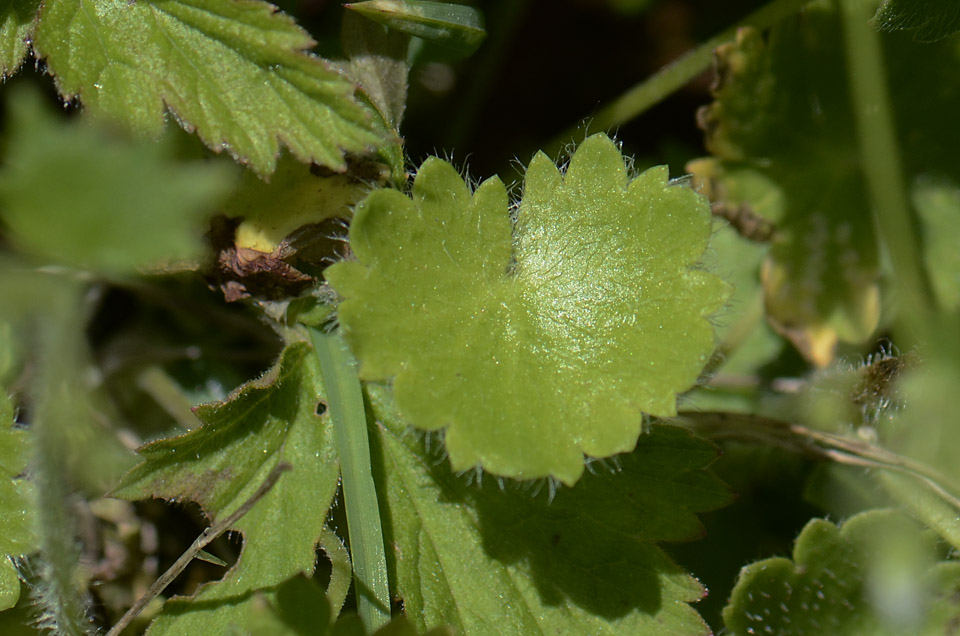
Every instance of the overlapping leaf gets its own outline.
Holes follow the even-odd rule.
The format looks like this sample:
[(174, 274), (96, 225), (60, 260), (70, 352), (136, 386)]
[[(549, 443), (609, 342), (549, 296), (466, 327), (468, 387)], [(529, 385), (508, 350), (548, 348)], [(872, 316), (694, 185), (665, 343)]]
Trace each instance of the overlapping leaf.
[(885, 0), (875, 15), (873, 22), (880, 31), (889, 31), (906, 30), (913, 31), (916, 39), (921, 42), (931, 42), (939, 40), (960, 31), (960, 6), (954, 0)]
[(396, 191), (376, 190), (357, 208), (349, 239), (358, 261), (338, 263), (327, 270), (327, 279), (345, 299), (339, 308), (340, 323), (361, 364), (362, 378), (392, 380), (401, 412), (414, 426), (429, 430), (446, 429), (446, 447), (455, 470), (475, 467), (520, 479), (553, 476), (570, 485), (583, 473), (583, 455), (602, 457), (633, 448), (642, 426), (642, 414), (673, 415), (677, 394), (694, 383), (715, 343), (708, 317), (723, 304), (728, 288), (720, 279), (696, 268), (710, 233), (710, 213), (702, 196), (668, 182), (666, 168), (654, 168), (631, 180), (621, 154), (606, 136), (588, 138), (573, 156), (565, 176), (542, 152), (530, 163), (514, 229), (511, 225), (506, 190), (498, 178), (485, 181), (473, 194), (450, 164), (431, 158), (419, 169), (411, 199)]
[(366, 0), (345, 5), (349, 8), (369, 18), (402, 32), (441, 44), (463, 55), (471, 53), (481, 44), (486, 35), (483, 24), (483, 13), (478, 9), (467, 5), (427, 0)]
[(812, 520), (798, 538), (792, 559), (774, 558), (752, 564), (743, 569), (724, 614), (727, 629), (734, 635), (769, 633), (785, 636), (828, 632), (838, 636), (857, 635), (945, 634), (960, 618), (955, 599), (960, 587), (960, 561), (935, 562), (936, 552), (932, 543), (912, 522), (894, 511), (870, 511), (851, 518), (839, 528), (827, 521)]
[(281, 141), (303, 162), (315, 162), (338, 170), (344, 168), (343, 151), (362, 152), (391, 141), (374, 133), (374, 117), (353, 98), (355, 84), (308, 51), (315, 42), (289, 18), (265, 2), (253, 0), (156, 0), (145, 2), (118, 2), (114, 0), (49, 0), (43, 7), (33, 43), (66, 98), (79, 97), (89, 111), (119, 119), (148, 134), (156, 134), (163, 128), (166, 109), (214, 150), (224, 149), (262, 175), (272, 173)]
[(385, 388), (370, 385), (369, 390), (375, 414), (381, 423), (379, 442), (385, 484), (378, 486), (384, 500), (388, 553), (397, 593), (403, 599), (407, 614), (421, 630), (429, 625), (448, 624), (465, 636), (477, 634), (707, 634), (709, 630), (689, 604), (705, 594), (698, 582), (678, 568), (653, 542), (693, 539), (703, 532), (695, 513), (725, 505), (730, 494), (720, 481), (702, 469), (716, 458), (716, 449), (679, 428), (657, 427), (639, 440), (636, 451), (609, 464), (600, 464), (572, 488), (561, 488), (554, 496), (512, 484), (501, 490), (490, 475), (472, 485), (424, 450), (424, 443), (411, 436), (393, 410)]
[(164, 262), (197, 257), (203, 247), (204, 220), (232, 183), (232, 176), (224, 165), (180, 165), (169, 159), (166, 147), (150, 142), (125, 142), (101, 128), (56, 120), (34, 93), (12, 94), (9, 100), (11, 135), (0, 179), (0, 199), (3, 203), (2, 216), (14, 245), (36, 257), (110, 273), (132, 273), (135, 269)]
[(277, 586), (296, 574), (313, 571), (316, 548), (337, 484), (339, 468), (327, 415), (316, 415), (320, 373), (309, 346), (301, 342), (288, 345), (277, 365), (261, 378), (243, 385), (222, 404), (204, 405), (195, 409), (204, 426), (182, 436), (155, 442), (140, 449), (145, 461), (126, 476), (115, 495), (130, 499), (149, 497), (197, 501), (213, 520), (233, 511), (257, 489), (267, 475), (281, 460), (294, 467), (236, 526), (244, 535), (244, 547), (238, 564), (218, 583), (206, 586), (192, 599), (170, 600), (151, 628), (151, 634), (227, 633), (230, 624), (244, 625), (257, 594), (275, 603)]
[(268, 184), (249, 172), (244, 174), (239, 185), (220, 210), (225, 216), (243, 218), (235, 233), (236, 247), (269, 253), (275, 250), (287, 236), (302, 226), (319, 223), (333, 217), (349, 215), (350, 209), (371, 187), (355, 176), (338, 174), (319, 177), (311, 173), (311, 168), (286, 155), (280, 161)]
[[(346, 614), (336, 620), (328, 599), (324, 595), (323, 590), (312, 581), (302, 576), (297, 576), (279, 585), (272, 599), (260, 593), (253, 603), (248, 604), (247, 620), (241, 625), (237, 625), (227, 634), (239, 636), (367, 636), (372, 633), (365, 628), (359, 617), (353, 614)], [(374, 632), (370, 636), (418, 636), (419, 632), (401, 615)], [(439, 628), (427, 632), (424, 636), (452, 636), (447, 629)]]

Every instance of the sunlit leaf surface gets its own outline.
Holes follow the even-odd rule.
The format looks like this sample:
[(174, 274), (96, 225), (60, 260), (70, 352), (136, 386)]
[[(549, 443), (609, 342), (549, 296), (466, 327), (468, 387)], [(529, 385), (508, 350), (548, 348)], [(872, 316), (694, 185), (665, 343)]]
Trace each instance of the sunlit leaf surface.
[(338, 319), (367, 379), (392, 380), (401, 412), (413, 426), (429, 430), (445, 429), (445, 445), (455, 470), (480, 466), (493, 473), (520, 478), (555, 477), (571, 485), (583, 472), (583, 455), (602, 457), (632, 449), (641, 432), (644, 413), (663, 416), (675, 414), (677, 393), (693, 385), (714, 347), (714, 333), (708, 317), (722, 305), (729, 290), (723, 281), (697, 267), (712, 229), (706, 200), (688, 188), (669, 184), (665, 167), (651, 169), (632, 179), (614, 143), (601, 134), (587, 139), (574, 154), (564, 175), (542, 152), (529, 165), (515, 223), (511, 224), (507, 192), (500, 179), (489, 179), (472, 192), (449, 163), (431, 158), (419, 169), (411, 198), (392, 190), (375, 191), (357, 208), (349, 240), (357, 260), (329, 267), (326, 277), (344, 298)]
[(49, 0), (44, 6), (33, 43), (65, 98), (78, 97), (89, 111), (119, 119), (148, 134), (158, 134), (164, 125), (166, 110), (214, 150), (224, 149), (262, 175), (272, 173), (281, 142), (300, 160), (344, 169), (343, 151), (363, 152), (383, 143), (373, 131), (373, 116), (354, 99), (355, 84), (308, 51), (315, 43), (293, 20), (266, 3), (253, 0), (161, 0), (145, 2), (125, 2), (113, 0)]

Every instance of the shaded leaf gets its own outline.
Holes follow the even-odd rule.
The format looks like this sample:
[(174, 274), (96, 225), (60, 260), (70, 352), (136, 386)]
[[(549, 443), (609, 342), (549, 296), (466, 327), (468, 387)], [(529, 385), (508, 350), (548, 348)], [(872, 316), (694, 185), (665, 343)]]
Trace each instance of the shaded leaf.
[(128, 499), (159, 497), (175, 501), (190, 500), (198, 502), (213, 521), (235, 509), (255, 491), (269, 472), (281, 461), (291, 464), (294, 470), (283, 476), (274, 488), (236, 525), (246, 541), (239, 561), (221, 582), (203, 587), (194, 598), (169, 601), (151, 628), (150, 634), (225, 633), (231, 623), (243, 624), (253, 602), (262, 596), (272, 603), (277, 602), (277, 586), (298, 573), (313, 571), (317, 546), (337, 485), (339, 470), (328, 415), (316, 415), (321, 373), (308, 345), (303, 342), (289, 343), (278, 362), (267, 374), (238, 388), (226, 401), (197, 407), (195, 412), (205, 425), (182, 436), (153, 442), (139, 450), (145, 461), (126, 476), (114, 495)]
[(921, 220), (925, 247), (923, 257), (933, 289), (941, 307), (947, 311), (954, 311), (960, 307), (960, 227), (960, 187), (945, 180), (919, 179), (913, 184), (912, 193), (913, 202)]
[[(356, 615), (348, 614), (334, 621), (334, 614), (322, 590), (311, 580), (301, 575), (280, 584), (271, 599), (260, 593), (248, 607), (249, 612), (244, 623), (234, 624), (227, 634), (258, 636), (366, 636), (370, 633)], [(418, 636), (419, 632), (401, 615), (374, 632), (372, 636)], [(433, 629), (424, 636), (452, 636), (448, 630)]]
[(0, 77), (5, 78), (17, 72), (27, 55), (29, 35), (37, 16), (41, 4), (40, 0), (9, 0), (4, 8), (0, 12)]
[(406, 106), (409, 66), (407, 59), (410, 37), (400, 32), (388, 31), (383, 27), (352, 12), (345, 12), (341, 36), (344, 51), (349, 60), (345, 67), (348, 74), (358, 80), (362, 91), (377, 109), (386, 123), (394, 130), (398, 130)]
[(223, 215), (243, 220), (236, 229), (235, 241), (238, 248), (247, 248), (266, 253), (275, 251), (286, 237), (299, 228), (307, 225), (320, 223), (331, 218), (349, 216), (351, 207), (371, 189), (370, 181), (381, 175), (371, 173), (379, 164), (367, 164), (366, 172), (359, 174), (319, 174), (315, 170), (287, 155), (279, 160), (276, 170), (268, 184), (249, 171), (245, 172), (238, 187), (221, 208)]
[(784, 203), (782, 193), (769, 179), (750, 169), (724, 166), (719, 160), (710, 158), (691, 161), (686, 167), (694, 177), (694, 188), (712, 200), (719, 201), (712, 208), (714, 215), (726, 219), (714, 222), (715, 229), (705, 261), (708, 270), (716, 272), (732, 285), (733, 292), (728, 302), (716, 319), (719, 347), (711, 363), (711, 378), (708, 386), (698, 387), (684, 396), (683, 407), (688, 410), (753, 410), (757, 405), (757, 394), (744, 394), (741, 378), (754, 376), (781, 351), (784, 342), (766, 323), (763, 308), (763, 292), (760, 282), (760, 268), (769, 251), (769, 242), (776, 234), (776, 223), (782, 216)]
[(330, 605), (322, 589), (311, 580), (301, 575), (283, 582), (270, 597), (259, 592), (248, 606), (248, 614), (243, 621), (237, 623), (226, 633), (239, 635), (260, 636), (324, 636), (331, 633), (333, 618)]
[(11, 122), (5, 162), (0, 173), (0, 212), (13, 242), (21, 250), (61, 263), (117, 274), (164, 262), (196, 258), (201, 252), (204, 223), (212, 208), (232, 184), (231, 172), (222, 164), (175, 164), (169, 157), (169, 148), (149, 142), (125, 142), (101, 128), (57, 120), (32, 92), (18, 92), (10, 97)]
[(39, 548), (34, 526), (35, 518), (34, 484), (23, 477), (30, 456), (29, 441), (26, 431), (14, 429), (13, 407), (4, 390), (0, 387), (0, 527), (4, 528), (0, 536), (0, 612), (16, 605), (20, 595), (20, 578), (16, 567), (11, 559), (29, 554)]
[(829, 632), (838, 636), (866, 634), (886, 635), (915, 634), (943, 634), (960, 619), (955, 599), (960, 587), (960, 561), (935, 562), (934, 544), (907, 518), (894, 511), (869, 511), (851, 518), (839, 528), (828, 521), (815, 519), (806, 526), (797, 541), (792, 560), (780, 557), (754, 563), (743, 569), (724, 614), (727, 630), (736, 635), (771, 633), (785, 636)]
[(315, 45), (307, 33), (269, 4), (253, 0), (158, 0), (128, 3), (111, 0), (50, 0), (44, 5), (34, 41), (39, 56), (46, 59), (49, 72), (55, 76), (60, 93), (69, 100), (79, 95), (87, 110), (124, 121), (135, 130), (157, 136), (164, 126), (166, 109), (188, 130), (195, 130), (205, 144), (216, 151), (225, 150), (263, 176), (273, 172), (281, 141), (299, 160), (344, 169), (343, 151), (364, 152), (389, 141), (373, 133), (373, 117), (353, 99), (354, 84), (308, 50)]
[(767, 43), (758, 30), (741, 29), (735, 42), (718, 48), (718, 81), (714, 91), (716, 101), (698, 114), (709, 150), (731, 168), (749, 168), (775, 183), (783, 193), (784, 208), (763, 273), (766, 307), (771, 324), (794, 343), (803, 355), (821, 367), (832, 361), (837, 341), (863, 342), (873, 333), (879, 318), (878, 261), (870, 207), (859, 163), (854, 121), (850, 110), (839, 23), (824, 3), (812, 3), (800, 18), (785, 20), (773, 30)]
[(478, 48), (486, 36), (483, 24), (483, 15), (480, 10), (467, 5), (423, 0), (365, 0), (344, 5), (344, 6), (386, 26), (408, 34), (441, 44), (466, 56)]
[[(843, 46), (844, 34), (832, 4), (818, 1), (807, 5), (802, 15), (779, 23), (766, 39), (756, 30), (741, 30), (736, 42), (720, 48), (715, 102), (699, 113), (709, 150), (729, 169), (752, 170), (773, 182), (781, 191), (786, 205), (764, 272), (767, 311), (772, 324), (792, 341), (807, 358), (824, 367), (830, 362), (837, 341), (863, 343), (871, 336), (880, 316), (878, 249), (873, 229), (872, 212), (861, 168)], [(960, 106), (960, 90), (952, 76), (960, 61), (960, 43), (951, 38), (932, 45), (920, 45), (903, 36), (883, 37), (888, 82), (896, 115), (899, 149), (908, 178), (960, 181), (960, 170), (949, 150), (960, 143), (960, 128), (949, 125)], [(933, 99), (916, 99), (933, 89)]]
[(953, 0), (884, 0), (872, 21), (875, 27), (882, 32), (905, 30), (913, 31), (915, 39), (921, 42), (931, 42), (939, 40), (960, 31), (960, 5)]
[(493, 473), (520, 478), (552, 476), (572, 485), (583, 472), (583, 455), (602, 457), (632, 449), (641, 430), (643, 414), (674, 415), (677, 394), (695, 382), (715, 343), (709, 316), (722, 305), (729, 290), (724, 282), (696, 267), (710, 235), (710, 215), (705, 200), (689, 189), (668, 184), (666, 167), (652, 169), (631, 180), (620, 152), (605, 135), (588, 138), (575, 153), (564, 176), (542, 152), (530, 164), (513, 234), (506, 191), (499, 179), (488, 179), (473, 194), (451, 165), (433, 157), (418, 172), (411, 199), (396, 191), (377, 190), (358, 206), (350, 232), (350, 245), (358, 261), (333, 264), (324, 275), (342, 297), (338, 319), (361, 365), (362, 378), (393, 381), (399, 409), (412, 425), (429, 430), (446, 429), (445, 444), (455, 470), (480, 466)]
[(607, 464), (599, 463), (572, 488), (560, 488), (552, 497), (528, 484), (503, 483), (488, 475), (475, 485), (457, 475), (417, 440), (397, 418), (385, 388), (368, 385), (375, 416), (382, 423), (377, 448), (382, 454), (383, 514), (387, 527), (385, 537), (397, 595), (402, 598), (408, 616), (421, 631), (430, 625), (450, 624), (459, 635), (503, 633), (626, 634), (706, 634), (708, 629), (689, 605), (705, 593), (698, 583), (669, 560), (653, 541), (691, 539), (703, 532), (695, 513), (728, 503), (729, 493), (720, 481), (702, 469), (716, 458), (716, 449), (679, 428), (657, 426), (640, 438), (635, 453), (619, 456)]

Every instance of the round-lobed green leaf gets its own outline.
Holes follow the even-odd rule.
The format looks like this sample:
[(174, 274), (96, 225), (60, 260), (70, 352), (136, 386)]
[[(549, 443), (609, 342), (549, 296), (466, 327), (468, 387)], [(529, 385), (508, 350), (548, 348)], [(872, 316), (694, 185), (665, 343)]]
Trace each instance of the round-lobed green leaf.
[(584, 456), (604, 457), (633, 449), (642, 429), (644, 413), (661, 417), (675, 414), (676, 394), (694, 384), (714, 346), (714, 330), (708, 318), (726, 302), (728, 285), (698, 267), (712, 229), (707, 201), (691, 189), (670, 184), (666, 167), (653, 168), (632, 179), (618, 148), (606, 135), (594, 135), (579, 146), (564, 174), (541, 152), (527, 168), (522, 201), (512, 225), (507, 190), (498, 178), (487, 179), (473, 193), (451, 164), (432, 157), (423, 164), (413, 185), (412, 198), (391, 190), (377, 190), (358, 206), (349, 237), (356, 261), (338, 263), (327, 270), (327, 280), (345, 299), (339, 307), (340, 323), (361, 364), (361, 377), (370, 380), (391, 380), (402, 416), (419, 429), (446, 430), (445, 443), (454, 469), (478, 467), (497, 474), (522, 479), (551, 476), (571, 485), (583, 474)]

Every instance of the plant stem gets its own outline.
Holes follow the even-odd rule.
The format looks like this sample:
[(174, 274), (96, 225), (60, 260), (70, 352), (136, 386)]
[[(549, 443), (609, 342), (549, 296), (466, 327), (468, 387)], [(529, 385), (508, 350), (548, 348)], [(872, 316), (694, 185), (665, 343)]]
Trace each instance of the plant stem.
[(39, 355), (36, 388), (33, 397), (35, 413), (31, 426), (33, 441), (32, 476), (36, 484), (37, 528), (40, 544), (41, 581), (34, 592), (40, 608), (40, 625), (58, 634), (70, 636), (92, 633), (93, 627), (87, 615), (88, 597), (78, 584), (78, 573), (80, 554), (73, 514), (69, 507), (70, 473), (64, 468), (68, 463), (68, 427), (74, 426), (72, 409), (78, 408), (74, 401), (73, 376), (78, 370), (77, 349), (83, 337), (81, 320), (69, 321), (61, 317), (80, 314), (81, 303), (78, 290), (68, 285), (52, 288), (46, 315), (38, 317)]
[[(628, 122), (662, 101), (707, 69), (712, 62), (714, 49), (734, 38), (738, 29), (749, 26), (760, 29), (767, 28), (794, 14), (811, 0), (773, 0), (735, 24), (686, 53), (645, 80), (631, 88), (613, 101), (600, 109), (587, 123), (589, 127), (598, 130), (609, 130)], [(578, 124), (566, 129), (549, 143), (547, 153), (553, 157), (569, 142), (577, 138), (584, 125)]]
[(911, 210), (903, 175), (879, 34), (867, 23), (877, 4), (871, 0), (840, 0), (839, 4), (844, 23), (848, 71), (859, 142), (860, 156), (875, 214), (875, 221), (889, 254), (897, 279), (903, 306), (912, 308), (902, 316), (913, 329), (926, 330), (934, 305), (932, 286), (923, 267), (921, 238), (918, 229), (919, 225)]
[[(772, 418), (749, 414), (718, 412), (680, 412), (679, 420), (711, 439), (731, 439), (773, 445), (790, 450), (806, 453), (847, 465), (883, 470), (890, 478), (883, 478), (879, 481), (891, 494), (951, 541), (960, 541), (960, 536), (955, 526), (956, 516), (960, 511), (960, 498), (956, 494), (960, 489), (946, 477), (924, 465), (875, 445)], [(910, 483), (897, 478), (903, 476), (910, 477)], [(916, 482), (920, 482), (924, 487), (919, 489)]]
[(340, 459), (343, 494), (345, 504), (359, 615), (369, 633), (390, 621), (389, 587), (378, 500), (372, 473), (370, 449), (362, 390), (356, 369), (356, 362), (339, 333), (326, 334), (314, 328), (308, 328), (321, 369), (328, 408), (333, 422), (335, 439)]

